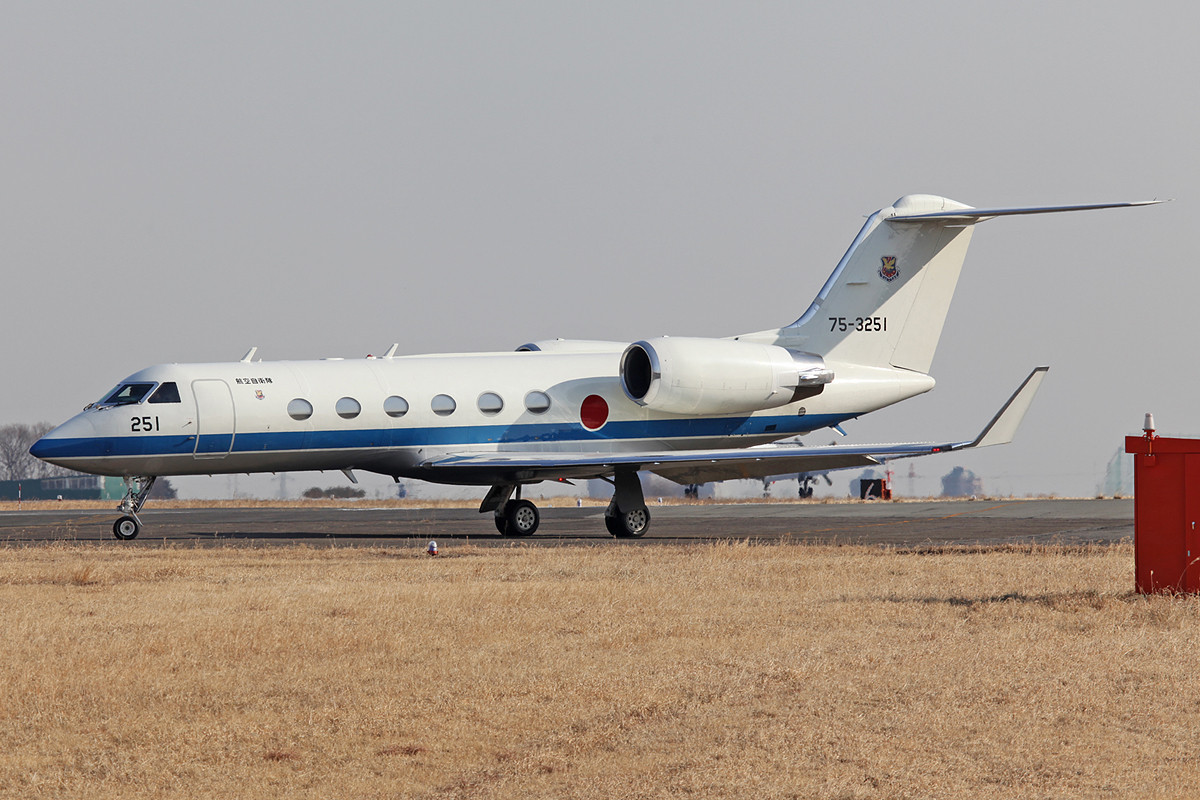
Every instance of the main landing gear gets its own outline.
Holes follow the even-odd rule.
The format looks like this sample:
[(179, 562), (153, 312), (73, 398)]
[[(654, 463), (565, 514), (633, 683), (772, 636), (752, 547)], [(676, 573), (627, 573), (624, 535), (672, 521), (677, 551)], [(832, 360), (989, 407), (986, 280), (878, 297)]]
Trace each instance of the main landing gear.
[(650, 513), (645, 503), (643, 491), (637, 471), (617, 471), (612, 479), (615, 489), (613, 497), (605, 513), (605, 525), (610, 534), (618, 538), (640, 538), (648, 531), (650, 523)]
[(501, 536), (523, 537), (532, 535), (537, 529), (540, 523), (540, 514), (535, 504), (520, 497), (520, 486), (504, 484), (492, 487), (481, 504), (480, 512), (494, 511), (494, 523)]
[(124, 514), (113, 524), (113, 533), (116, 539), (126, 541), (134, 539), (140, 533), (142, 525), (137, 515), (147, 498), (156, 479), (156, 476), (128, 476), (123, 479), (126, 489), (126, 494), (117, 509)]
[(618, 538), (639, 538), (645, 534), (649, 527), (650, 517), (648, 509), (643, 507), (622, 513), (610, 513), (606, 510), (605, 519), (605, 525), (610, 534)]
[(540, 523), (540, 513), (535, 504), (530, 501), (522, 499), (515, 499), (506, 503), (502, 511), (498, 510), (494, 516), (496, 526), (501, 535), (520, 537), (529, 536), (535, 533)]
[[(647, 532), (650, 522), (650, 514), (645, 502), (641, 484), (636, 471), (618, 471), (611, 480), (615, 488), (614, 496), (605, 512), (604, 523), (609, 533), (618, 538), (639, 538)], [(493, 512), (495, 525), (501, 536), (522, 537), (529, 536), (536, 532), (540, 523), (540, 512), (531, 501), (520, 498), (520, 485), (502, 484), (491, 487), (479, 509), (481, 513)]]

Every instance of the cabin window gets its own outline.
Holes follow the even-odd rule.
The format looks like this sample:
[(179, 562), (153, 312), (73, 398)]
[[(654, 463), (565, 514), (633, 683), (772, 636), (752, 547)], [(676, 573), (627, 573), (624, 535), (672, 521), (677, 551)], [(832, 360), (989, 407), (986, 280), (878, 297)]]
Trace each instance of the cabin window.
[(123, 405), (139, 403), (154, 386), (154, 383), (130, 383), (121, 385), (102, 402), (106, 405)]
[(404, 398), (397, 396), (391, 396), (385, 399), (383, 408), (385, 413), (389, 416), (395, 418), (403, 417), (409, 411), (409, 404)]
[(456, 401), (448, 395), (440, 394), (432, 398), (431, 407), (434, 413), (440, 416), (448, 416), (454, 413), (456, 409)]
[(530, 391), (525, 398), (525, 406), (528, 411), (535, 414), (542, 414), (549, 410), (551, 403), (550, 397), (546, 393), (539, 391)]
[(485, 392), (478, 397), (478, 408), (483, 414), (491, 416), (499, 413), (503, 408), (504, 404), (502, 398), (497, 394), (493, 392)]
[(161, 384), (157, 390), (150, 397), (148, 402), (152, 404), (169, 403), (180, 403), (181, 401), (178, 388), (176, 382), (166, 382)]
[(314, 410), (312, 405), (308, 400), (297, 398), (289, 402), (287, 409), (289, 416), (298, 421), (306, 420), (312, 416)]
[(352, 419), (358, 416), (361, 412), (361, 406), (358, 401), (350, 397), (342, 397), (337, 402), (335, 406), (335, 410), (338, 415), (344, 419)]

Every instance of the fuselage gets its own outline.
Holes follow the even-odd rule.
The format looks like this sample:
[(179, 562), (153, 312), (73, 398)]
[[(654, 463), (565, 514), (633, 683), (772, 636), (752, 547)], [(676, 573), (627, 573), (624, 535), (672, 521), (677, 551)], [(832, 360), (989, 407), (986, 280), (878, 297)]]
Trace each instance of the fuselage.
[(596, 352), (509, 352), (342, 360), (168, 364), (146, 368), (123, 379), (114, 391), (46, 435), (33, 448), (34, 456), (82, 472), (121, 476), (354, 469), (439, 482), (489, 483), (492, 479), (456, 470), (453, 475), (430, 465), (441, 457), (502, 450), (553, 453), (677, 450), (753, 446), (827, 427), (932, 389), (933, 378), (909, 370), (830, 364), (837, 377), (818, 394), (783, 406), (750, 413), (697, 416), (656, 412), (631, 400), (623, 390), (618, 373), (622, 344)]

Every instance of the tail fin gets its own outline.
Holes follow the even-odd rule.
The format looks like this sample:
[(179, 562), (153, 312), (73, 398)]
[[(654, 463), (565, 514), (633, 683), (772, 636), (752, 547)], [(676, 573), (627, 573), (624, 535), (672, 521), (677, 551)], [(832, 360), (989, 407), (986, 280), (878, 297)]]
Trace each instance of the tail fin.
[(975, 224), (992, 217), (1151, 204), (1156, 201), (1052, 207), (976, 209), (945, 198), (928, 195), (909, 195), (871, 215), (805, 314), (779, 332), (778, 344), (822, 355), (826, 360), (876, 366), (888, 366), (928, 373), (939, 340)]

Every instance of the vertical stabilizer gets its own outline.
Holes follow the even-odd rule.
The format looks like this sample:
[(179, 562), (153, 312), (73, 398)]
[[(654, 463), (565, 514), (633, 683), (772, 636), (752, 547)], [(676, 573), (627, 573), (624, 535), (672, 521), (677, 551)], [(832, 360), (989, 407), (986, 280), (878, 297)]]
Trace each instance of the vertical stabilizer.
[(893, 366), (928, 373), (972, 234), (972, 220), (890, 221), (897, 217), (907, 218), (915, 214), (970, 208), (942, 197), (916, 195), (904, 197), (871, 216), (811, 306), (799, 320), (781, 331), (781, 343), (824, 356), (827, 360), (875, 366)]
[(1076, 205), (977, 209), (939, 196), (910, 194), (871, 215), (806, 312), (794, 323), (777, 331), (746, 335), (757, 338), (765, 334), (782, 346), (818, 354), (828, 361), (880, 367), (893, 367), (928, 373), (941, 334), (975, 224), (997, 217), (1154, 205), (1162, 200)]

